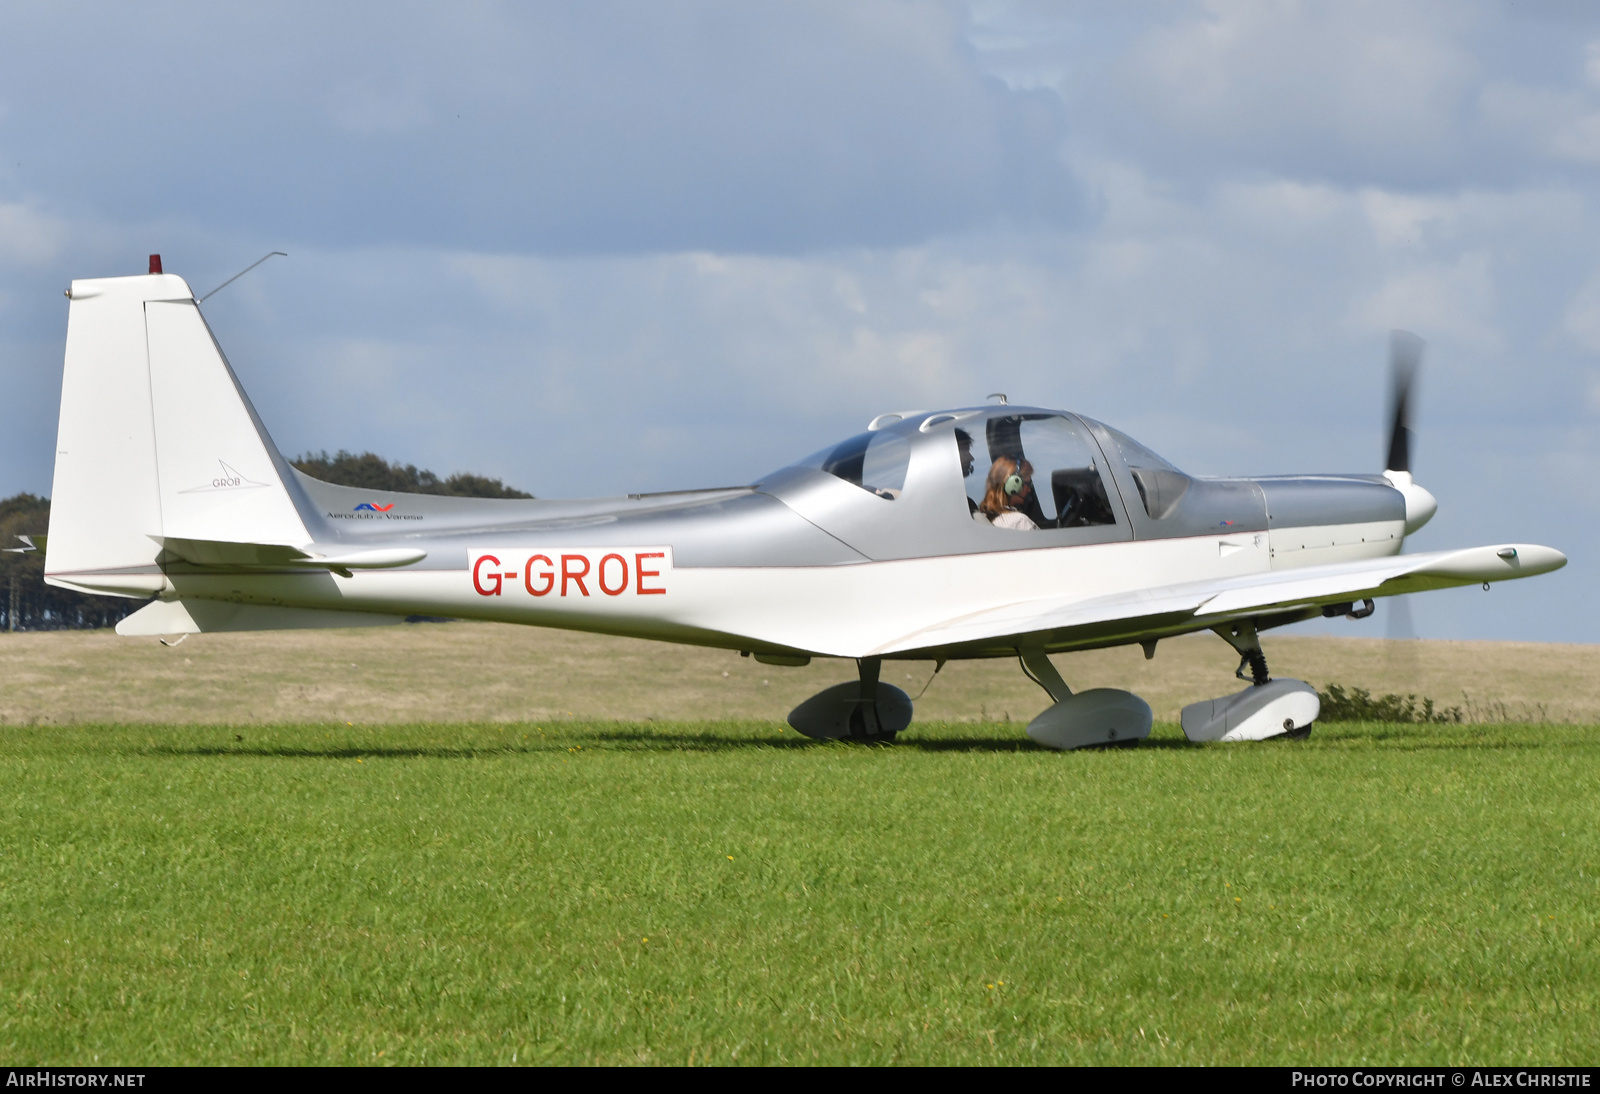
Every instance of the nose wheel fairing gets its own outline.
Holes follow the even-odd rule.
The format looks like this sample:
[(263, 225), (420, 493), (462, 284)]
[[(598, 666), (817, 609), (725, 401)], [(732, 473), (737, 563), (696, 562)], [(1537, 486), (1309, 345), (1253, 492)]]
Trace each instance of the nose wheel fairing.
[(1314, 688), (1302, 681), (1284, 678), (1249, 687), (1232, 695), (1198, 702), (1184, 707), (1181, 714), (1181, 724), (1186, 737), (1192, 741), (1254, 741), (1284, 735), (1306, 735), (1320, 712), (1320, 701)]
[(1179, 716), (1185, 736), (1192, 741), (1255, 741), (1279, 736), (1306, 737), (1320, 712), (1320, 700), (1314, 688), (1303, 681), (1288, 678), (1271, 679), (1254, 620), (1241, 620), (1214, 630), (1242, 656), (1236, 676), (1243, 680), (1246, 667), (1250, 670), (1251, 686), (1237, 693), (1186, 705)]

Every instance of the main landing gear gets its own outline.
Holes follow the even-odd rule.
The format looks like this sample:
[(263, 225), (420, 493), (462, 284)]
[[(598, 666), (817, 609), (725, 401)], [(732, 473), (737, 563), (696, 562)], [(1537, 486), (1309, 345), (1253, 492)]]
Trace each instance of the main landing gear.
[(859, 682), (846, 682), (826, 689), (797, 706), (788, 717), (789, 726), (815, 739), (886, 743), (892, 742), (896, 734), (909, 725), (913, 711), (912, 700), (903, 690), (879, 680), (882, 658), (857, 659)]
[[(1271, 678), (1254, 621), (1245, 620), (1215, 628), (1217, 634), (1232, 645), (1242, 658), (1235, 675), (1251, 685), (1239, 693), (1184, 706), (1181, 717), (1182, 729), (1190, 741), (1246, 741), (1281, 737), (1306, 739), (1321, 708), (1315, 689), (1301, 680)], [(1099, 688), (1073, 694), (1041, 647), (1018, 649), (1023, 671), (1055, 701), (1028, 724), (1026, 732), (1036, 743), (1059, 750), (1130, 743), (1148, 737), (1152, 727), (1152, 708), (1138, 696), (1120, 689)], [(904, 691), (880, 679), (882, 658), (857, 659), (858, 681), (842, 683), (819, 692), (792, 710), (787, 721), (795, 730), (816, 739), (887, 743), (910, 724), (914, 704)]]
[(1216, 632), (1242, 655), (1235, 677), (1250, 680), (1251, 687), (1232, 695), (1191, 704), (1182, 709), (1181, 722), (1184, 733), (1191, 741), (1243, 741), (1285, 736), (1294, 740), (1308, 737), (1321, 708), (1316, 690), (1302, 680), (1270, 678), (1254, 621), (1245, 620), (1215, 628)]
[(1025, 732), (1040, 745), (1061, 750), (1130, 743), (1148, 736), (1152, 725), (1152, 710), (1146, 702), (1130, 692), (1106, 688), (1093, 689), (1073, 695), (1042, 648), (1019, 649), (1019, 658), (1026, 674), (1055, 700), (1054, 704), (1030, 722)]

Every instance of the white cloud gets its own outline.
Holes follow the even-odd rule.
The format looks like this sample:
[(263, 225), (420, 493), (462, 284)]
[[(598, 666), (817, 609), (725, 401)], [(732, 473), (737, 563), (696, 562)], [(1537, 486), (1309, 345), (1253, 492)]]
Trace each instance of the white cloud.
[(1284, 234), (1298, 236), (1325, 231), (1330, 221), (1348, 214), (1351, 204), (1348, 190), (1330, 185), (1281, 179), (1267, 181), (1224, 183), (1217, 188), (1218, 210), (1237, 222), (1250, 224), (1263, 234)]
[[(22, 12), (35, 58), (0, 40), (0, 91), (18, 105), (0, 132), (12, 174), (0, 178), (0, 368), (12, 416), (0, 432), (0, 492), (48, 489), (65, 278), (139, 269), (148, 250), (207, 288), (271, 247), (291, 251), (205, 306), (267, 425), (286, 449), (367, 448), (442, 471), (480, 470), (546, 496), (690, 486), (749, 478), (849, 433), (887, 409), (980, 402), (992, 390), (1104, 418), (1201, 474), (1376, 469), (1381, 455), (1386, 330), (1404, 325), (1431, 340), (1419, 411), (1418, 471), (1445, 504), (1418, 547), (1521, 538), (1580, 545), (1600, 536), (1600, 515), (1571, 503), (1557, 469), (1600, 467), (1591, 439), (1600, 400), (1600, 214), (1582, 124), (1600, 108), (1590, 31), (1548, 27), (1494, 6), (1429, 2), (1414, 6), (1222, 3), (1135, 7), (985, 4), (967, 48), (958, 10), (910, 5), (474, 9), (429, 21), (411, 13), (360, 39), (339, 23), (313, 42), (268, 8), (239, 15), (283, 66), (262, 78), (207, 42), (217, 22), (111, 15), (95, 40), (51, 39), (50, 8)], [(127, 64), (142, 21), (164, 29), (151, 101), (192, 101), (192, 85), (215, 91), (194, 113), (155, 115), (130, 98), (99, 114), (7, 92), (41, 65)], [(1439, 614), (1454, 635), (1595, 638), (1600, 601), (1575, 557), (1573, 584), (1553, 602), (1494, 597), (1489, 615)], [(1059, 185), (1078, 216), (1036, 196)]]
[(111, 11), (88, 22), (47, 7), (12, 14), (0, 42), (0, 96), (27, 102), (0, 137), (28, 166), (23, 185), (69, 207), (120, 217), (181, 216), (225, 232), (243, 227), (326, 246), (407, 246), (572, 254), (707, 249), (790, 254), (820, 247), (902, 245), (1001, 222), (1064, 224), (1082, 213), (1073, 176), (1061, 163), (1065, 111), (1051, 93), (1008, 89), (975, 68), (954, 6), (856, 2), (755, 6), (614, 1), (584, 5), (541, 3), (460, 7), (284, 4), (255, 8), (155, 6), (136, 14)]
[(1351, 311), (1351, 322), (1358, 328), (1377, 332), (1402, 327), (1463, 342), (1474, 342), (1494, 352), (1503, 340), (1494, 320), (1497, 299), (1492, 277), (1490, 255), (1483, 250), (1465, 253), (1452, 263), (1427, 263), (1390, 275), (1376, 291), (1357, 301)]
[(1526, 85), (1498, 81), (1486, 87), (1480, 98), (1482, 117), (1505, 141), (1509, 149), (1526, 148), (1554, 160), (1580, 164), (1600, 163), (1600, 98), (1584, 89)]
[(414, 91), (407, 90), (382, 93), (363, 81), (349, 81), (334, 87), (329, 102), (329, 114), (339, 127), (359, 135), (397, 135), (426, 126), (433, 121), (432, 112)]
[(8, 264), (39, 265), (54, 259), (60, 252), (68, 233), (68, 225), (59, 218), (42, 212), (28, 203), (0, 203), (0, 261)]
[[(1563, 323), (1564, 331), (1580, 346), (1591, 353), (1600, 354), (1600, 271), (1576, 291), (1567, 306)], [(1591, 403), (1595, 388), (1591, 388)]]
[(1585, 47), (1585, 73), (1590, 83), (1600, 88), (1600, 41), (1592, 41)]
[(1361, 207), (1380, 247), (1405, 247), (1422, 243), (1428, 232), (1451, 228), (1459, 216), (1459, 202), (1450, 196), (1417, 195), (1367, 188), (1360, 193)]
[(1552, 149), (1557, 156), (1583, 163), (1600, 163), (1600, 111), (1592, 111), (1571, 119), (1557, 129), (1552, 138)]
[[(1121, 126), (1109, 139), (1156, 162), (1211, 162), (1230, 169), (1257, 167), (1301, 176), (1348, 177), (1352, 169), (1380, 172), (1381, 177), (1414, 178), (1435, 172), (1461, 154), (1465, 103), (1478, 66), (1465, 40), (1479, 18), (1476, 5), (1359, 3), (1334, 5), (1213, 0), (1189, 14), (1155, 24), (1109, 72), (1116, 94), (1139, 114), (1138, 124)], [(1089, 94), (1079, 83), (1073, 93)]]

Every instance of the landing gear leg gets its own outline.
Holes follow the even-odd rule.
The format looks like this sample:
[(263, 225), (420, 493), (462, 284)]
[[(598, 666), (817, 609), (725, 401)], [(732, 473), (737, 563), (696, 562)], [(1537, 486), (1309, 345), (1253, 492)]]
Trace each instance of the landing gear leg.
[(857, 660), (859, 679), (859, 699), (850, 716), (847, 740), (867, 742), (888, 742), (894, 739), (896, 731), (885, 727), (877, 709), (877, 697), (882, 658), (862, 658)]
[[(1260, 687), (1269, 683), (1271, 679), (1254, 620), (1244, 620), (1215, 628), (1215, 632), (1236, 649), (1241, 654), (1241, 661), (1235, 673), (1236, 679), (1249, 679), (1253, 686)], [(1247, 678), (1243, 673), (1247, 666), (1252, 674)]]
[(1027, 675), (1050, 695), (1053, 701), (1058, 703), (1072, 697), (1072, 693), (1044, 651), (1039, 648), (1026, 648), (1019, 651), (1019, 658)]

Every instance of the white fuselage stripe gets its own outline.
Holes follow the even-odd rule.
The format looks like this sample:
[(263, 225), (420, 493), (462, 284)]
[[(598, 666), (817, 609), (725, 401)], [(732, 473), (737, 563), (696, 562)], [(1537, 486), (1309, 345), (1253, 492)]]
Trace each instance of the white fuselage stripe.
[[(747, 640), (755, 647), (780, 647), (824, 656), (861, 657), (890, 648), (918, 632), (989, 610), (1041, 600), (1069, 603), (1139, 590), (1265, 573), (1275, 568), (1267, 532), (886, 561), (824, 567), (673, 568), (667, 559), (643, 557), (647, 575), (661, 565), (660, 576), (648, 576), (641, 586), (635, 573), (624, 585), (624, 570), (639, 568), (637, 558), (662, 550), (650, 547), (498, 548), (498, 592), (488, 592), (488, 564), (472, 570), (388, 570), (353, 574), (193, 574), (172, 576), (179, 596), (310, 608), (463, 617), (658, 638), (722, 635)], [(1318, 562), (1376, 558), (1397, 553), (1399, 541), (1356, 535), (1356, 542), (1319, 549)], [(601, 552), (629, 560), (606, 562), (606, 589), (597, 580)], [(560, 580), (563, 564), (571, 575), (587, 566), (586, 584)], [(469, 549), (473, 556), (497, 553), (493, 538)], [(554, 573), (553, 591), (531, 596), (525, 586), (543, 590)], [(530, 555), (550, 557), (527, 571)]]

